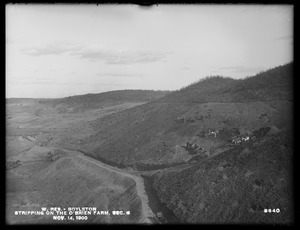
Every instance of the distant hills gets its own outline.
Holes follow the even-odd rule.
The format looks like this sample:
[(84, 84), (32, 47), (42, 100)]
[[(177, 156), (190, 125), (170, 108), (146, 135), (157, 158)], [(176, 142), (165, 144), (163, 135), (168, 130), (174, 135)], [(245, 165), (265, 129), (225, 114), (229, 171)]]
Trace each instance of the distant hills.
[(67, 107), (74, 107), (80, 110), (89, 109), (95, 109), (103, 107), (111, 106), (129, 102), (145, 102), (154, 100), (164, 96), (170, 92), (168, 91), (141, 90), (121, 90), (117, 91), (111, 91), (102, 93), (94, 94), (89, 94), (73, 96), (63, 98), (55, 99), (40, 100), (41, 103), (51, 104), (52, 106)]
[[(127, 167), (146, 169), (153, 167), (161, 167), (188, 162), (193, 159), (183, 147), (187, 141), (196, 143), (212, 154), (226, 145), (226, 140), (203, 138), (198, 134), (208, 129), (236, 129), (243, 133), (251, 133), (263, 127), (272, 127), (277, 130), (292, 128), (293, 76), (293, 62), (289, 64), (277, 67), (248, 78), (238, 80), (218, 76), (208, 77), (176, 91), (128, 90), (114, 91), (96, 94), (88, 94), (56, 99), (41, 99), (37, 101), (53, 106), (61, 113), (70, 111), (74, 113), (127, 103), (137, 103), (141, 101), (141, 105), (100, 118), (88, 123), (93, 130), (90, 136), (83, 139), (78, 146), (68, 146), (86, 152), (93, 157), (112, 162)], [(177, 123), (178, 118), (186, 117), (190, 121), (182, 124)], [(12, 101), (24, 102), (38, 99), (6, 99)], [(63, 146), (71, 144), (62, 141)]]
[(68, 105), (95, 104), (104, 104), (102, 105), (129, 102), (140, 102), (157, 100), (156, 103), (160, 102), (177, 103), (194, 103), (217, 102), (215, 101), (224, 102), (251, 101), (260, 100), (266, 101), (268, 100), (283, 99), (292, 100), (292, 90), (293, 84), (291, 76), (293, 71), (293, 62), (285, 65), (277, 67), (248, 78), (237, 80), (229, 77), (215, 76), (207, 77), (196, 82), (179, 90), (173, 91), (138, 90), (122, 90), (112, 91), (94, 94), (89, 94), (72, 96), (54, 99), (43, 98), (8, 98), (6, 103), (22, 103), (38, 101), (55, 105), (62, 104), (66, 106)]
[(6, 103), (10, 104), (14, 104), (27, 103), (34, 103), (39, 101), (39, 99), (31, 98), (7, 98), (6, 101)]
[(78, 95), (61, 98), (6, 98), (7, 103), (17, 103), (36, 102), (40, 101), (42, 103), (73, 105), (77, 104), (88, 103), (97, 103), (102, 102), (100, 103), (109, 102), (130, 102), (128, 101), (135, 102), (139, 101), (141, 102), (154, 100), (164, 96), (172, 91), (152, 90), (118, 90), (114, 91), (110, 91), (101, 93), (91, 94)]

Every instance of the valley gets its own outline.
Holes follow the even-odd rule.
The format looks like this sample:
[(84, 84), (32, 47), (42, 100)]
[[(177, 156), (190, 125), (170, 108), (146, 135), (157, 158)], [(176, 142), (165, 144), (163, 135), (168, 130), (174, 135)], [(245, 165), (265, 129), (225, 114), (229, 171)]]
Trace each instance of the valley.
[[(223, 79), (219, 77), (208, 78), (180, 90), (171, 92), (139, 91), (118, 91), (107, 94), (77, 96), (61, 99), (8, 99), (6, 106), (6, 219), (9, 224), (36, 223), (62, 223), (49, 216), (15, 216), (14, 211), (39, 210), (43, 207), (95, 207), (99, 210), (111, 212), (117, 210), (130, 211), (130, 215), (118, 216), (110, 215), (90, 216), (87, 223), (146, 223), (150, 224), (167, 223), (272, 223), (285, 224), (293, 222), (292, 192), (293, 125), (292, 70), (292, 64), (278, 67), (244, 80)], [(280, 213), (265, 214), (264, 209), (281, 209)], [(76, 222), (67, 220), (66, 224)], [(139, 94), (138, 100), (133, 99)]]

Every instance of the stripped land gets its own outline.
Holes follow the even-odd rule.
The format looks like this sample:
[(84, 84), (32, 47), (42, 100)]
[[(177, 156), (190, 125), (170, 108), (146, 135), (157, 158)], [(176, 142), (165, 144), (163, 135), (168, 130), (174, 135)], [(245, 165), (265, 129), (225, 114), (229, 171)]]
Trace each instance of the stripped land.
[[(42, 207), (96, 206), (99, 210), (108, 211), (118, 210), (131, 211), (129, 216), (100, 216), (89, 218), (88, 222), (95, 223), (248, 223), (289, 224), (293, 222), (292, 160), (293, 156), (293, 62), (264, 72), (248, 78), (238, 80), (220, 77), (210, 77), (173, 92), (139, 91), (119, 91), (93, 95), (82, 95), (59, 99), (7, 99), (7, 149), (6, 153), (7, 165), (7, 219), (9, 223), (52, 223), (56, 221), (39, 216), (14, 216), (14, 210), (38, 210)], [(278, 213), (265, 214), (266, 209), (275, 210), (280, 209)]]

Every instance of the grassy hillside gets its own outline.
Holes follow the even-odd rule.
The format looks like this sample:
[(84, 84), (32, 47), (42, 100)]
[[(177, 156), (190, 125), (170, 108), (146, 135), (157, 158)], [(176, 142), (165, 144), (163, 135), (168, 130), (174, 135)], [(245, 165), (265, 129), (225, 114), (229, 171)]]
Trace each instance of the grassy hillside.
[(218, 76), (207, 77), (186, 87), (185, 87), (178, 91), (174, 92), (159, 100), (161, 102), (184, 103), (193, 103), (216, 102), (236, 102), (257, 101), (282, 100), (292, 100), (292, 89), (293, 85), (292, 80), (293, 63), (291, 63), (286, 65), (278, 67), (245, 79), (236, 80), (229, 78), (225, 78)]
[(220, 76), (211, 76), (213, 77), (208, 77), (201, 80), (181, 89), (181, 90), (171, 93), (165, 97), (158, 101), (161, 101), (159, 102), (180, 103), (203, 103), (211, 101), (222, 101), (222, 98), (219, 97), (218, 92), (222, 89), (233, 84), (236, 80), (229, 78), (224, 78)]
[[(191, 168), (180, 171), (168, 171), (157, 174), (154, 178), (154, 185), (162, 202), (166, 203), (167, 205), (182, 222), (197, 223), (291, 223), (293, 210), (292, 203), (292, 166), (291, 162), (292, 158), (292, 138), (290, 133), (283, 132), (266, 138), (252, 144), (226, 151), (204, 163), (198, 164)], [(264, 208), (269, 209), (280, 209), (280, 213), (264, 213)]]
[(145, 102), (157, 99), (166, 95), (169, 91), (140, 90), (121, 90), (119, 91), (113, 91), (96, 94), (91, 94), (72, 96), (64, 98), (44, 100), (41, 100), (40, 103), (50, 104), (51, 105), (61, 109), (62, 110), (67, 110), (71, 108), (76, 112), (79, 111), (83, 111), (86, 109), (94, 109), (117, 105), (129, 102)]
[[(144, 220), (140, 215), (146, 201), (141, 203), (138, 198), (143, 193), (138, 185), (135, 191), (133, 184), (140, 184), (135, 175), (143, 175), (147, 180), (146, 189), (155, 212), (163, 211), (167, 217), (185, 223), (291, 223), (293, 219), (293, 199), (291, 177), (293, 144), (292, 140), (293, 122), (292, 72), (293, 63), (270, 70), (242, 80), (218, 77), (209, 77), (174, 92), (140, 91), (117, 91), (100, 94), (91, 94), (51, 100), (41, 100), (33, 103), (29, 100), (12, 100), (13, 104), (8, 104), (6, 117), (8, 134), (7, 170), (9, 174), (10, 203), (19, 207), (34, 205), (42, 201), (69, 206), (76, 206), (94, 204), (107, 210), (117, 210), (124, 207), (135, 212), (124, 221), (130, 223)], [(99, 170), (91, 161), (104, 167), (104, 163), (125, 170), (113, 169), (117, 172), (123, 171), (126, 175), (121, 176), (106, 170)], [(60, 158), (56, 155), (47, 154), (53, 149), (60, 149), (70, 154)], [(99, 184), (94, 175), (99, 176), (105, 180), (105, 184)], [(103, 222), (119, 222), (117, 218), (111, 220), (104, 217)], [(190, 145), (202, 147), (200, 152), (191, 149)], [(128, 181), (121, 187), (113, 181)], [(249, 141), (232, 144), (243, 137)], [(265, 213), (263, 209), (271, 209), (272, 213)], [(217, 130), (219, 135), (211, 135)], [(15, 217), (11, 209), (11, 219)], [(141, 170), (138, 173), (129, 169)], [(91, 156), (99, 161), (92, 159), (85, 156)], [(85, 194), (83, 198), (79, 194)]]
[[(262, 127), (273, 127), (278, 130), (292, 126), (292, 115), (286, 117), (286, 113), (292, 114), (292, 64), (288, 64), (243, 80), (234, 80), (229, 78), (215, 77), (208, 78), (175, 92), (170, 93), (164, 97), (139, 106), (110, 115), (89, 123), (95, 133), (89, 137), (84, 139), (78, 147), (95, 158), (100, 157), (121, 164), (137, 168), (149, 168), (149, 166), (166, 166), (190, 161), (193, 157), (184, 147), (187, 141), (195, 143), (205, 148), (210, 154), (214, 154), (224, 148), (228, 148), (228, 138), (215, 138), (201, 137), (200, 133), (209, 129), (225, 129), (229, 132), (233, 129), (238, 129), (241, 134), (250, 134)], [(183, 123), (176, 122), (179, 117), (185, 117), (191, 120)]]
[(252, 77), (247, 78), (243, 80), (238, 80), (233, 84), (226, 88), (221, 90), (220, 94), (230, 94), (234, 96), (231, 100), (238, 101), (242, 101), (261, 100), (265, 101), (276, 100), (293, 100), (293, 80), (291, 76), (293, 75), (293, 63), (291, 63), (286, 65), (277, 67), (268, 71), (260, 73)]
[(38, 99), (30, 98), (7, 98), (6, 101), (7, 104), (21, 104), (34, 103), (38, 101)]

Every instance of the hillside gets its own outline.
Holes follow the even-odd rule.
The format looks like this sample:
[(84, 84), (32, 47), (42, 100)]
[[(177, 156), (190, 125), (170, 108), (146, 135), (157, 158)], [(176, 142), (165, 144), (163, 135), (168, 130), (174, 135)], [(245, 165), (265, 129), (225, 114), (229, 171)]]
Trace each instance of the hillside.
[(236, 102), (257, 101), (282, 100), (292, 100), (292, 86), (293, 88), (292, 79), (293, 63), (291, 63), (286, 65), (278, 67), (245, 79), (236, 80), (229, 78), (225, 78), (218, 76), (212, 77), (208, 77), (178, 91), (171, 93), (158, 101), (162, 102), (183, 103), (225, 102)]
[[(91, 217), (88, 222), (105, 223), (269, 223), (287, 224), (293, 222), (292, 164), (293, 152), (293, 120), (292, 73), (293, 63), (270, 70), (242, 80), (236, 80), (219, 76), (206, 78), (174, 92), (140, 91), (117, 91), (98, 94), (91, 94), (59, 99), (8, 99), (6, 117), (6, 159), (8, 212), (7, 219), (11, 223), (49, 223), (55, 221), (49, 216), (44, 219), (36, 215), (29, 219), (14, 214), (16, 210), (29, 210), (45, 206), (95, 206), (103, 210), (129, 210), (131, 214), (127, 216), (105, 216)], [(271, 210), (271, 213), (265, 213), (265, 209)]]
[(6, 101), (7, 104), (19, 104), (34, 103), (38, 101), (40, 99), (30, 98), (7, 98)]
[[(90, 110), (83, 113), (62, 113), (51, 106), (39, 103), (26, 103), (6, 104), (6, 189), (6, 198), (7, 202), (6, 215), (6, 221), (10, 224), (21, 224), (36, 223), (41, 224), (62, 223), (62, 220), (54, 220), (52, 215), (15, 215), (15, 211), (40, 211), (42, 207), (58, 207), (62, 208), (75, 207), (97, 207), (99, 211), (109, 211), (120, 210), (129, 211), (130, 215), (123, 216), (103, 215), (88, 215), (88, 222), (84, 221), (84, 223), (135, 223), (151, 222), (154, 215), (147, 204), (147, 198), (142, 179), (85, 156), (82, 152), (74, 150), (55, 147), (55, 141), (59, 140), (68, 143), (74, 142), (80, 145), (80, 138), (90, 136), (92, 131), (87, 122), (136, 106), (141, 103), (126, 103), (101, 109)], [(64, 223), (72, 224), (83, 223), (83, 219), (77, 221), (73, 215), (73, 220), (65, 218)]]
[(219, 92), (227, 86), (228, 87), (235, 83), (236, 80), (229, 78), (224, 78), (220, 76), (213, 76), (202, 79), (199, 81), (172, 93), (171, 93), (158, 101), (165, 103), (204, 103), (212, 101), (221, 101), (224, 99), (219, 97)]
[[(130, 214), (122, 217), (110, 215), (93, 215), (89, 216), (87, 223), (136, 223), (149, 222), (148, 217), (154, 216), (149, 208), (142, 199), (145, 195), (142, 184), (138, 178), (109, 168), (104, 165), (85, 157), (81, 154), (77, 152), (67, 150), (42, 147), (35, 145), (28, 151), (21, 153), (16, 156), (10, 158), (7, 162), (7, 203), (8, 201), (6, 221), (10, 224), (19, 224), (34, 223), (41, 224), (62, 223), (61, 221), (53, 219), (52, 215), (23, 215), (14, 215), (16, 210), (28, 211), (37, 210), (41, 210), (41, 207), (58, 207), (67, 209), (70, 207), (97, 207), (99, 211), (106, 211), (111, 212), (115, 210), (125, 210), (130, 212)], [(66, 220), (66, 224), (82, 223), (82, 221), (74, 220)]]
[[(228, 148), (228, 141), (232, 136), (231, 131), (236, 128), (240, 134), (250, 134), (263, 127), (272, 127), (279, 130), (292, 127), (292, 116), (285, 116), (286, 113), (292, 114), (292, 64), (288, 64), (243, 80), (234, 80), (227, 78), (215, 77), (209, 78), (175, 92), (170, 93), (164, 97), (136, 107), (90, 122), (94, 134), (84, 139), (79, 146), (73, 146), (86, 152), (95, 158), (100, 157), (124, 165), (136, 168), (143, 168), (156, 165), (169, 165), (187, 162), (195, 157), (188, 152), (184, 147), (187, 141), (195, 143), (205, 148), (211, 155), (223, 148)], [(217, 130), (224, 129), (228, 133), (227, 137), (213, 138), (201, 137), (200, 132), (207, 132), (208, 128)], [(178, 118), (186, 117), (187, 122), (181, 122)], [(64, 141), (58, 144), (67, 145)]]
[(48, 104), (60, 109), (63, 112), (71, 110), (75, 112), (84, 111), (87, 109), (96, 109), (123, 104), (123, 103), (134, 102), (148, 102), (157, 99), (166, 95), (169, 91), (140, 90), (139, 90), (121, 90), (117, 91), (111, 91), (102, 93), (94, 94), (89, 94), (73, 96), (62, 98), (56, 99), (40, 100), (40, 103)]
[(243, 80), (238, 80), (232, 85), (224, 89), (219, 93), (228, 95), (229, 94), (233, 95), (232, 101), (240, 101), (240, 102), (257, 100), (261, 101), (282, 100), (286, 100), (293, 101), (293, 80), (291, 76), (293, 76), (293, 63), (291, 63), (286, 65), (277, 67), (268, 71), (260, 73), (252, 77), (247, 78)]
[[(291, 202), (292, 198), (292, 137), (290, 133), (283, 132), (272, 136), (269, 136), (258, 142), (223, 152), (217, 156), (203, 163), (198, 164), (190, 168), (179, 171), (167, 171), (156, 174), (154, 178), (154, 186), (158, 193), (160, 198), (174, 213), (184, 223), (274, 223), (279, 223), (283, 224), (292, 222), (293, 207)], [(264, 213), (264, 209), (272, 209), (271, 213)], [(277, 209), (281, 210), (278, 213), (273, 211)]]

